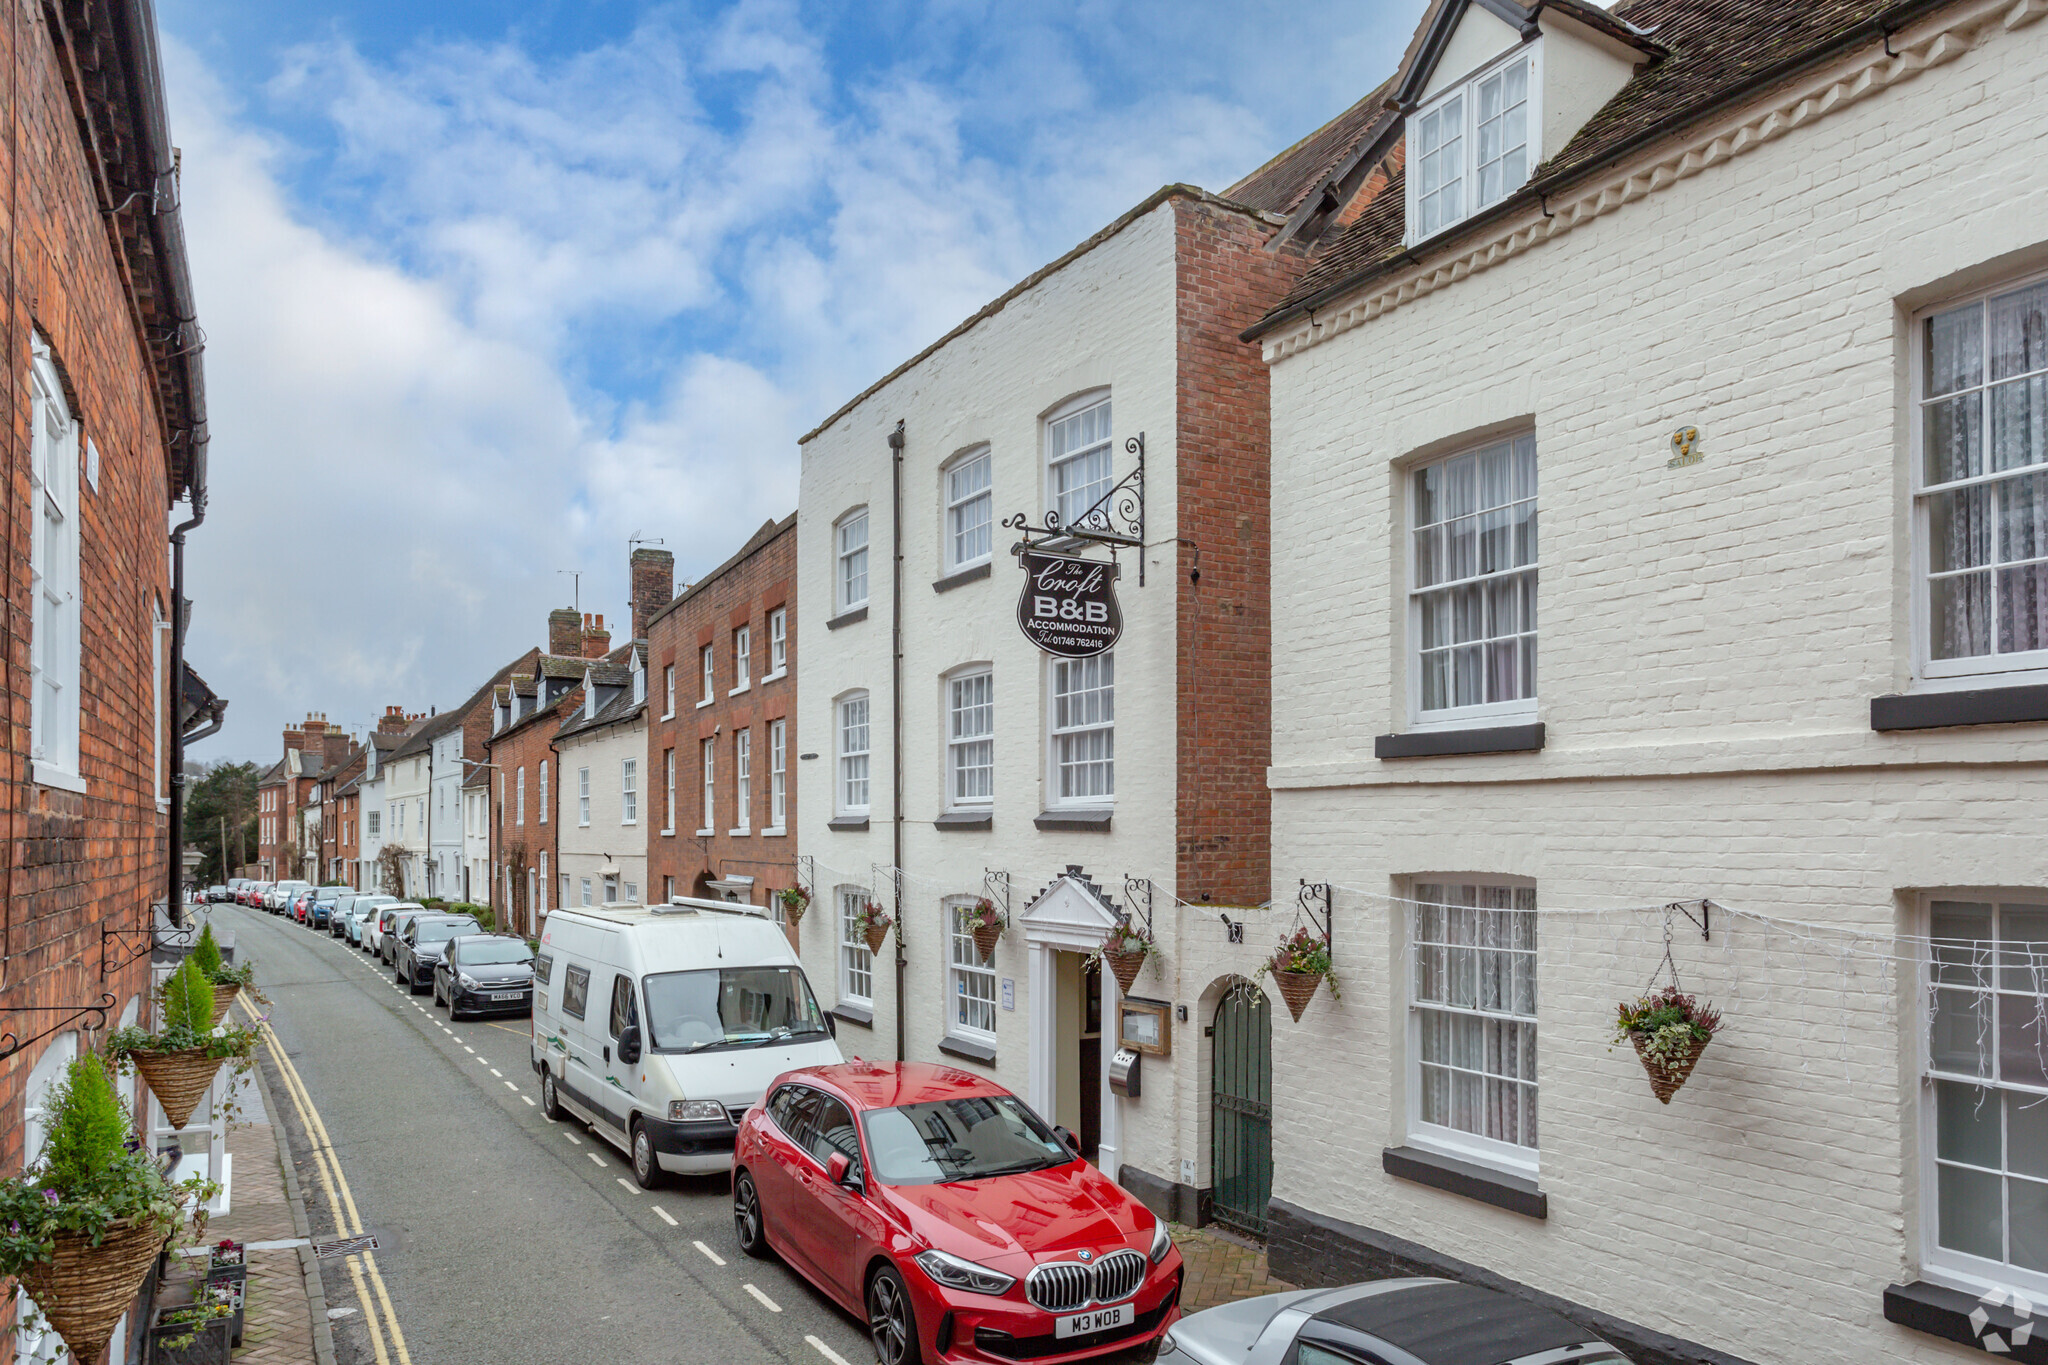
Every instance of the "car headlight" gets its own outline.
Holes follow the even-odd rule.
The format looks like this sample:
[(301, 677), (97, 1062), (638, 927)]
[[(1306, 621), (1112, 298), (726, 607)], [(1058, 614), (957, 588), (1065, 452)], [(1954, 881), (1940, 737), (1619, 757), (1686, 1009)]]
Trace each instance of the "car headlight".
[(947, 1288), (988, 1295), (1002, 1295), (1015, 1283), (1015, 1278), (937, 1250), (929, 1250), (916, 1257), (917, 1263), (934, 1281)]
[(669, 1115), (670, 1121), (714, 1121), (723, 1120), (727, 1117), (725, 1109), (719, 1102), (708, 1100), (689, 1101), (685, 1100), (670, 1101)]
[(478, 988), (478, 982), (466, 973), (457, 972), (458, 980), (463, 989), (474, 990)]
[(1173, 1244), (1167, 1223), (1162, 1219), (1156, 1221), (1152, 1244), (1148, 1254), (1150, 1262), (1155, 1265), (1159, 1264), (1171, 1249)]

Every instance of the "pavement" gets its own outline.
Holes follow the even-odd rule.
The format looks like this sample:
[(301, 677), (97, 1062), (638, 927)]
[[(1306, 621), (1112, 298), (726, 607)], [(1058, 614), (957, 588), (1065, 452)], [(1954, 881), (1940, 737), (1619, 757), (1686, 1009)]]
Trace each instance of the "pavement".
[[(575, 1120), (549, 1121), (539, 1111), (524, 1018), (453, 1023), (425, 997), (411, 997), (377, 961), (339, 941), (258, 911), (216, 905), (210, 917), (239, 934), (239, 958), (256, 962), (258, 985), (270, 998), (257, 1101), (228, 1141), (236, 1161), (233, 1211), (210, 1226), (208, 1240), (269, 1241), (374, 1236), (376, 1247), (317, 1261), (310, 1247), (251, 1252), (249, 1316), (241, 1362), (373, 1365), (670, 1360), (858, 1365), (874, 1358), (864, 1327), (776, 1261), (751, 1261), (734, 1247), (725, 1179), (674, 1179), (655, 1191), (639, 1190), (623, 1157)], [(1263, 1248), (1217, 1229), (1173, 1229), (1188, 1267), (1183, 1311), (1292, 1287), (1268, 1276)], [(1104, 1363), (1145, 1359), (1150, 1352), (1126, 1352)]]

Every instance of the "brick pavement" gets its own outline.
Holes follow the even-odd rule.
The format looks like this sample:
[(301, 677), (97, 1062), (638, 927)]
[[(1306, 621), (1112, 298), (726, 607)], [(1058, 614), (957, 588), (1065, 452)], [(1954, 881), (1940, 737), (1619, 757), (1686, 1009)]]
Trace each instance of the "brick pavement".
[(1213, 1226), (1197, 1229), (1175, 1224), (1172, 1231), (1187, 1268), (1181, 1295), (1181, 1311), (1187, 1313), (1255, 1296), (1289, 1290), (1298, 1287), (1270, 1276), (1265, 1247)]

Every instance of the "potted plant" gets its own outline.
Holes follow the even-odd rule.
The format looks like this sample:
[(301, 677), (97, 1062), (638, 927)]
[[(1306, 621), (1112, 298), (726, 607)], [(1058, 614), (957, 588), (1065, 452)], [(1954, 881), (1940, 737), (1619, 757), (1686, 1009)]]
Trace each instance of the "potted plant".
[(226, 1017), (236, 996), (245, 988), (253, 988), (253, 963), (245, 963), (231, 967), (225, 963), (209, 922), (203, 926), (200, 937), (189, 957), (197, 963), (214, 990), (211, 1024), (218, 1025)]
[(865, 902), (855, 918), (855, 928), (864, 938), (872, 953), (879, 953), (894, 922), (878, 901), (870, 899)]
[(811, 898), (809, 891), (800, 885), (795, 885), (790, 887), (777, 890), (774, 894), (782, 905), (787, 923), (794, 925), (799, 923), (806, 912)]
[(1300, 926), (1280, 942), (1270, 957), (1256, 971), (1259, 976), (1272, 975), (1294, 1021), (1298, 1022), (1322, 982), (1329, 982), (1334, 1000), (1342, 998), (1326, 940)]
[(158, 1000), (159, 1027), (154, 1033), (135, 1024), (117, 1031), (108, 1041), (109, 1052), (133, 1064), (145, 1078), (173, 1128), (183, 1128), (224, 1062), (234, 1058), (238, 1075), (249, 1068), (257, 1035), (252, 1029), (213, 1023), (214, 989), (195, 960), (189, 956), (165, 983)]
[(1156, 948), (1150, 932), (1125, 919), (1113, 927), (1089, 960), (1093, 964), (1107, 963), (1122, 992), (1128, 994), (1142, 965)]
[(968, 914), (966, 926), (972, 936), (981, 959), (985, 962), (992, 962), (995, 949), (1009, 922), (1007, 915), (999, 911), (991, 899), (984, 897), (975, 901)]
[(1689, 1077), (1708, 1043), (1722, 1027), (1720, 1011), (1681, 991), (1675, 984), (1618, 1006), (1613, 1042), (1631, 1041), (1649, 1077), (1654, 1095), (1665, 1105)]
[(153, 1310), (148, 1333), (151, 1351), (148, 1357), (155, 1365), (229, 1365), (235, 1312), (225, 1291), (215, 1289), (209, 1282), (200, 1282), (188, 1302), (162, 1305)]
[(46, 1099), (49, 1126), (40, 1167), (0, 1182), (0, 1275), (14, 1276), (33, 1300), (39, 1313), (62, 1337), (76, 1359), (96, 1362), (162, 1249), (182, 1220), (183, 1206), (209, 1197), (219, 1188), (196, 1179), (172, 1186), (160, 1166), (132, 1142), (133, 1125), (99, 1055), (89, 1052), (75, 1059)]
[(208, 1249), (207, 1285), (226, 1294), (231, 1311), (230, 1345), (239, 1347), (242, 1343), (246, 1298), (246, 1280), (247, 1274), (246, 1247), (230, 1239), (225, 1239)]

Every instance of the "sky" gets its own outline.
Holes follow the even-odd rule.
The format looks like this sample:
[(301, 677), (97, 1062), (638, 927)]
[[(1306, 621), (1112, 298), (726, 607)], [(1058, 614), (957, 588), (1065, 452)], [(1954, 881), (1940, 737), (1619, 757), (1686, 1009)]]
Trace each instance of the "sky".
[(1222, 189), (1359, 98), (1391, 72), (1425, 0), (1362, 0), (1343, 6), (1151, 1), (626, 4), (622, 1), (158, 0), (174, 139), (182, 149), (182, 204), (205, 349), (211, 439), (209, 517), (188, 540), (189, 660), (230, 703), (226, 727), (190, 758), (274, 761), (282, 728), (313, 712), (361, 733), (391, 704), (415, 711), (458, 705), (505, 662), (544, 640), (546, 612), (573, 600), (628, 636), (627, 557), (635, 536), (673, 551), (680, 582), (719, 564), (762, 522), (793, 510), (800, 434), (1006, 288), (1170, 181)]

